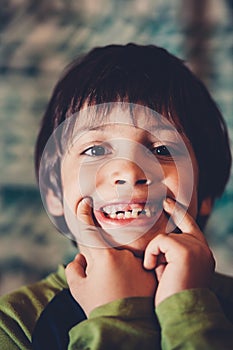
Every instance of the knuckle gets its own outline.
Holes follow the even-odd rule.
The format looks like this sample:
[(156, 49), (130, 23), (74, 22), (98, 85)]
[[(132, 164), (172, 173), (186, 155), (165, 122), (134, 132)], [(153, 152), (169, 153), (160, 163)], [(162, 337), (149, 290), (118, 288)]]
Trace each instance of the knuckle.
[(75, 263), (71, 262), (66, 266), (65, 271), (65, 273), (68, 274), (73, 270), (73, 264)]
[(156, 237), (156, 240), (161, 241), (168, 240), (166, 239), (170, 238), (170, 234), (162, 234), (164, 233), (160, 234)]
[(191, 232), (193, 232), (197, 231), (197, 225), (193, 218), (189, 220), (189, 228)]

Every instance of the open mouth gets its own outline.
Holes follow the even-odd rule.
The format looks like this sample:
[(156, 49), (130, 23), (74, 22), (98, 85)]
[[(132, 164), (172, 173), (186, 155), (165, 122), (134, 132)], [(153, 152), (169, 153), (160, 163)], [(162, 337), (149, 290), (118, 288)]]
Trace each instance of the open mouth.
[(150, 218), (154, 216), (158, 210), (158, 204), (137, 203), (133, 203), (131, 204), (120, 204), (108, 205), (100, 208), (100, 212), (105, 216), (103, 217), (114, 220), (121, 220), (145, 218)]
[(161, 200), (148, 202), (146, 201), (135, 201), (128, 203), (114, 203), (103, 205), (97, 209), (94, 210), (94, 215), (97, 222), (107, 235), (105, 239), (112, 244), (127, 244), (136, 240), (153, 228), (156, 229), (155, 225), (159, 225), (159, 221), (163, 214), (162, 198)]

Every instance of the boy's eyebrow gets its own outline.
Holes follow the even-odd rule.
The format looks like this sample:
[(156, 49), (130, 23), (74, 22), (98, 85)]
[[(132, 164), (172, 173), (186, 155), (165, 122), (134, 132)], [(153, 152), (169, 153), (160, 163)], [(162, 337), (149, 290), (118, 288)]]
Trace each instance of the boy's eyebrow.
[(172, 125), (166, 124), (164, 125), (158, 125), (154, 126), (156, 125), (150, 127), (152, 131), (168, 131), (181, 133), (182, 131), (182, 129), (180, 128), (178, 128)]
[(86, 126), (78, 127), (76, 131), (79, 132), (92, 131), (96, 131), (105, 129), (106, 125), (101, 125), (93, 127)]
[[(156, 137), (160, 138), (165, 137), (169, 137), (168, 135), (170, 134), (170, 137), (175, 137), (178, 141), (180, 137), (186, 136), (182, 128), (177, 128), (171, 124), (164, 124), (160, 123), (159, 125), (153, 125), (148, 128), (143, 128), (139, 126), (133, 126), (138, 129), (143, 129), (144, 131), (145, 132), (155, 136)], [(104, 133), (108, 133), (109, 131), (105, 129), (110, 126), (119, 125), (129, 125), (126, 123), (121, 123), (117, 122), (115, 123), (111, 123), (99, 125), (91, 127), (89, 125), (89, 127), (84, 125), (80, 127), (80, 126), (75, 130), (74, 131), (72, 138), (70, 141), (72, 143), (76, 141), (76, 137), (80, 137), (81, 136), (87, 132), (93, 132), (103, 131)]]
[[(168, 131), (182, 133), (182, 129), (180, 128), (178, 128), (172, 125), (166, 124), (162, 125), (155, 125), (151, 126), (147, 129), (144, 130), (147, 131), (154, 131), (152, 132), (159, 131)], [(111, 125), (129, 125), (126, 123), (127, 124), (121, 123), (119, 123), (115, 122), (117, 123), (112, 123), (106, 124), (90, 127), (86, 126), (82, 127), (78, 130), (79, 132), (86, 131), (103, 131), (108, 127)], [(136, 125), (133, 125), (134, 127), (138, 129), (142, 129), (142, 128)]]
[(102, 131), (103, 130), (108, 126), (110, 125), (108, 124), (109, 125), (102, 124), (104, 125), (95, 126), (97, 127), (93, 127), (89, 128), (91, 127), (87, 128), (89, 127), (84, 128), (84, 130), (92, 131), (96, 131), (101, 130)]

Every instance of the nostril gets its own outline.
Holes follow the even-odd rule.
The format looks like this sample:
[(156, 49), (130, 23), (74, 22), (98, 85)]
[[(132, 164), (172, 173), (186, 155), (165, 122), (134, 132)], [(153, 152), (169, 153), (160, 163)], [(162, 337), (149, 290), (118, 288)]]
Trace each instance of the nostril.
[[(137, 180), (134, 184), (137, 185), (150, 185), (151, 183), (151, 181), (147, 179), (141, 179)], [(127, 183), (127, 181), (126, 180), (118, 179), (120, 180), (115, 180), (115, 185), (122, 185)], [(130, 181), (129, 182), (130, 184)]]
[(115, 184), (119, 185), (124, 184), (127, 182), (124, 180), (117, 180), (116, 179)]
[(139, 185), (148, 184), (148, 180), (146, 179), (141, 179), (136, 181), (136, 185)]

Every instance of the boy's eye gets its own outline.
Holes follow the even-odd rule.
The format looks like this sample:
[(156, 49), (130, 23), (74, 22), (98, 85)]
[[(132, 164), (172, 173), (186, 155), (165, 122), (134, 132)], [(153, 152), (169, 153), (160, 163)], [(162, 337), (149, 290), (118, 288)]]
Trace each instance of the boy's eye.
[(102, 156), (110, 153), (108, 149), (106, 147), (98, 145), (97, 145), (90, 147), (81, 154), (83, 154), (93, 157)]
[(171, 154), (166, 146), (162, 145), (160, 146), (154, 147), (153, 151), (156, 155), (161, 156), (171, 156)]

